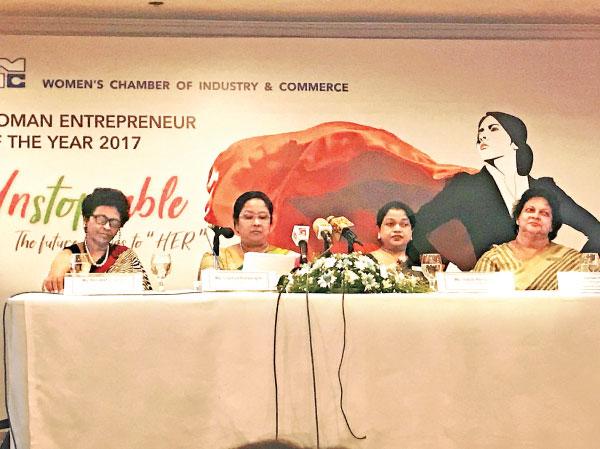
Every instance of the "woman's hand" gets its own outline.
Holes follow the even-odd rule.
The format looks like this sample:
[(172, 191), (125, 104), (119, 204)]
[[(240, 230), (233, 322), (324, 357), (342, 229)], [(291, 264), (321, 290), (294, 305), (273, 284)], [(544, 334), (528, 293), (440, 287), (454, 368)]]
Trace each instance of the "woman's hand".
[(63, 250), (55, 258), (51, 265), (50, 272), (43, 282), (43, 290), (53, 293), (58, 293), (64, 291), (64, 275), (70, 271), (70, 261), (72, 253), (68, 250)]

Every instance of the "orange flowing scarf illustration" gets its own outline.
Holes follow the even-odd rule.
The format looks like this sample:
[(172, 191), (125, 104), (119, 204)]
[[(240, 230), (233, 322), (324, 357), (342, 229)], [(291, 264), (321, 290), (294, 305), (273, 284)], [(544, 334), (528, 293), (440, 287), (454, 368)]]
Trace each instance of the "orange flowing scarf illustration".
[[(242, 193), (249, 190), (262, 190), (272, 199), (274, 207), (274, 219), (270, 242), (278, 246), (295, 249), (290, 237), (293, 226), (297, 224), (311, 224), (315, 218), (344, 215), (355, 224), (354, 230), (365, 246), (356, 248), (366, 252), (377, 248), (376, 214), (379, 207), (391, 200), (399, 200), (408, 204), (416, 211), (442, 189), (446, 180), (460, 172), (474, 173), (478, 170), (452, 165), (438, 164), (427, 155), (387, 131), (349, 122), (328, 122), (305, 130), (245, 139), (233, 144), (216, 158), (210, 171), (207, 187), (210, 197), (206, 207), (205, 220), (209, 223), (232, 227), (232, 209), (235, 199)], [(468, 236), (452, 236), (455, 244), (470, 246)], [(320, 246), (314, 235), (309, 243), (313, 254), (319, 253)], [(338, 243), (334, 249), (342, 251), (344, 246)], [(454, 234), (458, 230), (448, 227)]]

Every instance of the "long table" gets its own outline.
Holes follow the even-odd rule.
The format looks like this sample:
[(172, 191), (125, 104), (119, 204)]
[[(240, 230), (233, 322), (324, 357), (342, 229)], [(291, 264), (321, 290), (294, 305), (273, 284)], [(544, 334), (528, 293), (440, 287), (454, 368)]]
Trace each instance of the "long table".
[[(505, 448), (586, 449), (597, 447), (600, 436), (600, 296), (568, 298), (555, 293), (521, 293), (506, 297), (455, 296), (438, 294), (404, 295), (346, 295), (342, 305), (342, 295), (309, 295), (308, 304), (303, 294), (281, 296), (274, 347), (276, 293), (191, 293), (72, 297), (28, 292), (8, 299), (5, 312), (8, 411), (18, 449), (74, 449), (123, 448), (224, 449), (277, 436), (308, 446), (317, 446), (317, 424), (320, 447), (342, 445), (348, 448), (407, 449)], [(310, 317), (316, 388), (314, 392), (307, 313)], [(343, 387), (343, 411), (356, 438), (350, 432), (340, 407), (340, 394)], [(344, 343), (345, 351), (338, 382), (338, 369)]]

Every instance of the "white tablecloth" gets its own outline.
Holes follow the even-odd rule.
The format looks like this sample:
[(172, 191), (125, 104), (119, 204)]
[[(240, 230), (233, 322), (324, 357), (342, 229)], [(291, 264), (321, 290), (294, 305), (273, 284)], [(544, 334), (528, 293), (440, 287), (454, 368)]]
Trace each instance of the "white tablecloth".
[[(310, 295), (310, 307), (315, 362), (320, 446), (388, 449), (531, 449), (592, 449), (600, 442), (600, 296), (565, 298), (553, 293), (523, 293), (503, 298), (460, 297), (439, 295), (347, 295), (345, 305), (347, 328), (345, 358), (341, 373), (346, 414), (355, 433), (368, 438), (358, 441), (350, 435), (339, 407), (340, 394), (337, 373), (343, 342), (342, 295)], [(74, 297), (46, 294), (20, 294), (8, 300), (5, 321), (9, 413), (18, 449), (95, 449), (111, 447), (122, 449), (220, 449), (275, 436), (275, 396), (273, 366), (273, 337), (276, 295), (268, 293), (187, 294)], [(301, 295), (282, 296), (277, 337), (277, 368), (280, 436), (301, 444), (317, 446), (305, 297)]]

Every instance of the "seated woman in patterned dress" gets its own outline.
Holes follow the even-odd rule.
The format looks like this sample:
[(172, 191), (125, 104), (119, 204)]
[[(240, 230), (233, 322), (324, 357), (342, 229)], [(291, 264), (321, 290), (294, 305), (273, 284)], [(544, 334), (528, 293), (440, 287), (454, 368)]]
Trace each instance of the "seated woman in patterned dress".
[(51, 265), (50, 271), (43, 283), (44, 290), (51, 292), (59, 292), (63, 290), (65, 274), (71, 270), (71, 258), (72, 254), (87, 253), (91, 261), (90, 273), (130, 273), (141, 272), (143, 276), (143, 285), (145, 290), (152, 290), (147, 274), (134, 251), (125, 246), (111, 243), (120, 229), (129, 220), (129, 204), (126, 197), (121, 191), (110, 188), (95, 188), (93, 193), (86, 196), (82, 203), (82, 212), (85, 236), (83, 241), (67, 247), (57, 255)]
[(578, 268), (581, 254), (573, 249), (552, 242), (562, 224), (559, 205), (555, 196), (548, 191), (536, 188), (526, 190), (514, 208), (513, 215), (516, 231), (516, 238), (506, 243), (495, 245), (479, 259), (473, 270), (479, 272), (512, 271), (515, 275), (516, 288), (520, 290), (552, 290), (557, 289), (557, 271), (572, 271)]

